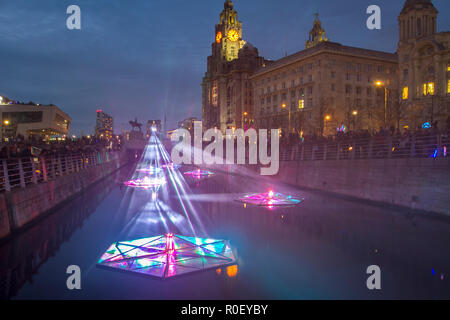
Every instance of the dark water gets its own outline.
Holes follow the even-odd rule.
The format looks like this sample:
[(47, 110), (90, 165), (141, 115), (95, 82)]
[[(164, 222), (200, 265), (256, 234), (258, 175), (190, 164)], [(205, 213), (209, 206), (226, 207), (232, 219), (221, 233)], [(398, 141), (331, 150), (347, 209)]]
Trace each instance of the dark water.
[[(414, 212), (371, 205), (322, 194), (293, 189), (289, 186), (275, 185), (238, 174), (218, 173), (214, 176), (197, 182), (191, 181), (179, 190), (187, 215), (184, 211), (176, 191), (170, 183), (159, 191), (157, 212), (149, 192), (122, 188), (118, 182), (130, 177), (133, 168), (125, 168), (116, 174), (96, 185), (31, 228), (0, 246), (0, 294), (1, 298), (33, 299), (337, 299), (450, 298), (450, 222), (445, 219), (430, 219)], [(96, 261), (112, 242), (162, 234), (168, 231), (189, 236), (193, 230), (200, 236), (229, 240), (236, 252), (238, 267), (225, 268), (192, 274), (164, 281), (97, 268)], [(239, 193), (267, 191), (269, 187), (288, 193), (298, 194), (305, 198), (304, 203), (294, 208), (270, 209), (246, 206), (233, 201)], [(80, 266), (82, 273), (81, 290), (69, 291), (66, 286), (66, 267), (73, 264)], [(381, 267), (381, 290), (371, 291), (366, 288), (367, 267), (374, 264)]]

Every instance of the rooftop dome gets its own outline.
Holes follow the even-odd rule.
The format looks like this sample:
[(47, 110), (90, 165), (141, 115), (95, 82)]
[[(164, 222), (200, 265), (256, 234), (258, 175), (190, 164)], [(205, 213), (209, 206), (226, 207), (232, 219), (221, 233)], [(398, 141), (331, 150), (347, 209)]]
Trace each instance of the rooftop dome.
[(415, 5), (420, 4), (424, 6), (425, 8), (428, 7), (434, 7), (431, 1), (432, 0), (406, 0), (403, 7), (402, 12), (403, 13), (408, 10), (414, 8)]

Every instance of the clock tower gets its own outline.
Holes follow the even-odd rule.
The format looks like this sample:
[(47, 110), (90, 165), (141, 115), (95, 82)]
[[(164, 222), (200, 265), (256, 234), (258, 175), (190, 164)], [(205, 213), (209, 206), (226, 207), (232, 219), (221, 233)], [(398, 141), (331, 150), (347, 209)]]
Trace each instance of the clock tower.
[(215, 29), (215, 41), (213, 44), (213, 55), (217, 56), (226, 61), (231, 61), (237, 59), (239, 50), (245, 45), (245, 41), (242, 40), (242, 23), (238, 21), (238, 15), (233, 7), (233, 3), (231, 0), (227, 0), (224, 4), (224, 9), (220, 15), (220, 22)]
[(231, 0), (225, 0), (224, 8), (220, 15), (219, 22), (215, 27), (214, 40), (212, 44), (212, 53), (207, 59), (207, 70), (202, 82), (202, 120), (204, 129), (215, 128), (220, 129), (223, 133), (227, 129), (249, 128), (253, 126), (252, 113), (252, 91), (250, 77), (254, 70), (264, 64), (264, 59), (258, 55), (258, 50), (242, 39), (242, 23), (238, 21), (238, 15)]

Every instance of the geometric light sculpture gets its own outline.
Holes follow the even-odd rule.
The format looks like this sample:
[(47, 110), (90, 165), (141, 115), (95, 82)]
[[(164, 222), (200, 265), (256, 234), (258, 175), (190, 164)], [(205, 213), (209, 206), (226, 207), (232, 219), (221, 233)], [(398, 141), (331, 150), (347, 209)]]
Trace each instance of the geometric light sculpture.
[(187, 171), (189, 172), (184, 172), (185, 175), (190, 176), (196, 178), (200, 178), (210, 176), (214, 174), (213, 172), (205, 170), (197, 169), (198, 170)]
[(236, 200), (243, 203), (248, 204), (259, 206), (266, 206), (270, 208), (277, 206), (294, 206), (299, 204), (304, 200), (290, 195), (285, 195), (281, 193), (276, 193), (270, 190), (266, 193), (252, 194), (248, 194), (243, 197)]
[(181, 166), (182, 165), (171, 163), (166, 164), (162, 165), (162, 168), (167, 169), (171, 169), (175, 170), (180, 168)]
[(101, 257), (97, 263), (98, 267), (103, 267), (165, 279), (184, 274), (235, 264), (236, 260), (228, 241), (176, 235), (169, 233), (169, 234), (129, 241), (121, 241), (113, 243)]
[(140, 188), (145, 189), (154, 188), (158, 188), (162, 185), (166, 183), (166, 179), (163, 177), (149, 177), (147, 176), (141, 179), (137, 179), (124, 182), (125, 185), (129, 187)]
[(153, 174), (161, 172), (162, 170), (161, 168), (150, 166), (151, 167), (138, 169), (135, 171), (147, 173), (149, 174)]

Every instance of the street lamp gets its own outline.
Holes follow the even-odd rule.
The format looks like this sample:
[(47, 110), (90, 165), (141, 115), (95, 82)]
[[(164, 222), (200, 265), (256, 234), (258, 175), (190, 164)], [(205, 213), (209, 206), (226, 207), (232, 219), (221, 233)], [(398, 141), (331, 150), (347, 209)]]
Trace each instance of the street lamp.
[(7, 120), (4, 120), (3, 124), (4, 122), (4, 125), (8, 126), (10, 123), (10, 121), (6, 119)]
[[(291, 111), (289, 107), (288, 112), (288, 134), (290, 134), (291, 122)], [(287, 107), (285, 103), (283, 103), (281, 107), (284, 109)]]
[(353, 130), (357, 131), (356, 130), (356, 116), (358, 115), (358, 111), (356, 110), (355, 109), (352, 113), (353, 117), (354, 115), (353, 122)]
[(376, 81), (376, 86), (381, 87), (385, 88), (384, 89), (385, 104), (384, 105), (384, 128), (386, 128), (387, 122), (387, 104), (388, 90), (384, 82), (380, 81)]

